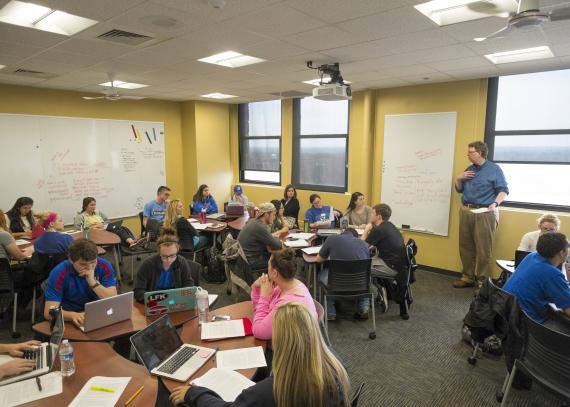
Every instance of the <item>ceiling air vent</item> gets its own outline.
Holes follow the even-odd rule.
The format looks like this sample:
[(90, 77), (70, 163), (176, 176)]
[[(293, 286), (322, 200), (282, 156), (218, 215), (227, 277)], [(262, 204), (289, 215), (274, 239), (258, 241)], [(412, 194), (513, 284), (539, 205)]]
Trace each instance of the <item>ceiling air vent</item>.
[(39, 71), (24, 69), (17, 69), (13, 71), (13, 74), (30, 77), (36, 78), (49, 79), (54, 78), (58, 75), (52, 73), (48, 73)]
[(126, 45), (137, 46), (145, 43), (154, 40), (154, 38), (146, 35), (125, 31), (117, 29), (113, 29), (97, 36), (98, 39), (100, 39), (112, 42)]
[(271, 93), (269, 94), (282, 98), (300, 98), (308, 96), (312, 96), (310, 94), (302, 92), (291, 90), (292, 91), (287, 91)]

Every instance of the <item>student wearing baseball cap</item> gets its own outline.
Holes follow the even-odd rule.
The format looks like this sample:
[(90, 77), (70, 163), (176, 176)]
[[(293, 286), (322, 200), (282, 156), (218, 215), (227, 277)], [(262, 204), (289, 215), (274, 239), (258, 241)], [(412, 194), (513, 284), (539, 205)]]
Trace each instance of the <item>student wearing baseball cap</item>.
[(233, 195), (229, 198), (229, 203), (238, 203), (244, 205), (246, 205), (250, 202), (245, 194), (243, 194), (243, 190), (242, 186), (238, 184), (234, 186), (233, 191)]

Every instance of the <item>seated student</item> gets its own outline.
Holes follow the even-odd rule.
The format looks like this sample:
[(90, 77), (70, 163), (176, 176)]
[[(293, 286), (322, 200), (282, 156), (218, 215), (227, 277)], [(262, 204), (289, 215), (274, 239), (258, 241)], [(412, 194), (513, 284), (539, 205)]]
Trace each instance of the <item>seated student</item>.
[[(341, 234), (328, 237), (321, 248), (317, 257), (317, 262), (323, 262), (327, 260), (364, 260), (370, 258), (368, 246), (365, 242), (359, 239), (356, 230), (352, 228), (348, 228)], [(358, 299), (358, 309), (354, 316), (356, 319), (367, 320), (369, 315), (370, 301), (370, 297), (363, 297)], [(327, 320), (336, 320), (336, 312), (335, 301), (327, 298)], [(324, 268), (319, 274), (319, 279), (326, 285), (328, 281), (328, 269)]]
[(0, 258), (4, 258), (10, 260), (21, 261), (25, 260), (30, 257), (30, 252), (28, 251), (21, 250), (16, 244), (14, 236), (8, 232), (8, 228), (6, 223), (6, 219), (4, 216), (4, 212), (0, 209)]
[(309, 223), (310, 228), (325, 227), (331, 223), (331, 214), (331, 212), (335, 219), (342, 217), (342, 213), (335, 209), (330, 206), (323, 206), (321, 201), (321, 197), (317, 194), (312, 194), (309, 199), (312, 207), (308, 209), (305, 213), (305, 218)]
[(290, 228), (294, 228), (298, 226), (298, 216), (300, 208), (299, 202), (297, 198), (297, 192), (295, 188), (292, 184), (288, 184), (285, 188), (284, 193), (284, 197), (281, 201), (281, 203), (284, 208), (284, 215), (286, 224)]
[(218, 213), (218, 207), (216, 202), (212, 195), (210, 195), (208, 186), (202, 183), (199, 187), (196, 193), (193, 197), (193, 202), (191, 206), (191, 214), (195, 215), (201, 213), (202, 209), (206, 209), (206, 213), (209, 214)]
[(193, 251), (205, 247), (208, 243), (207, 237), (200, 235), (188, 220), (183, 216), (184, 206), (181, 200), (176, 199), (168, 202), (163, 228), (171, 228), (175, 230), (179, 240), (180, 249), (184, 251)]
[(170, 188), (166, 186), (160, 186), (157, 191), (157, 196), (155, 199), (148, 202), (144, 205), (143, 214), (143, 226), (147, 227), (146, 226), (149, 218), (157, 221), (161, 224), (163, 222), (166, 210), (167, 201), (170, 196), (171, 192)]
[(316, 310), (313, 299), (307, 287), (300, 281), (295, 278), (296, 272), (296, 254), (294, 249), (283, 249), (272, 253), (268, 263), (268, 273), (261, 276), (251, 285), (251, 297), (253, 305), (253, 332), (254, 336), (260, 339), (271, 339), (272, 335), (272, 318), (277, 308), (288, 302), (293, 301), (301, 302), (307, 306), (314, 318), (317, 318)]
[(24, 351), (32, 351), (41, 345), (41, 342), (34, 340), (13, 344), (0, 344), (0, 353), (6, 353), (15, 358), (7, 362), (0, 365), (0, 379), (33, 370), (36, 365), (36, 361), (29, 359), (23, 359)]
[(180, 386), (171, 393), (170, 400), (174, 406), (183, 403), (197, 407), (247, 407), (299, 407), (303, 406), (326, 407), (350, 407), (350, 386), (348, 376), (345, 369), (328, 348), (321, 334), (317, 321), (305, 305), (297, 302), (290, 302), (277, 309), (273, 320), (274, 332), (272, 344), (274, 351), (272, 366), (272, 375), (245, 390), (231, 403), (225, 402), (214, 391), (198, 386)]
[(553, 303), (564, 312), (570, 318), (570, 288), (562, 273), (558, 268), (568, 256), (570, 244), (564, 234), (553, 232), (541, 235), (538, 239), (536, 251), (525, 257), (516, 270), (504, 285), (503, 289), (515, 296), (523, 311), (531, 318), (537, 322), (544, 323), (548, 313), (548, 304)]
[(32, 235), (32, 227), (35, 223), (32, 212), (33, 200), (28, 197), (19, 197), (16, 201), (13, 207), (5, 214), (7, 226), (9, 230), (15, 238), (24, 238), (31, 239)]
[[(105, 227), (105, 223), (109, 220), (105, 214), (97, 210), (96, 203), (96, 199), (93, 197), (85, 197), (83, 199), (81, 212), (74, 218), (74, 229), (78, 230), (94, 228), (95, 229), (102, 229)], [(131, 247), (136, 246), (139, 241), (134, 238), (134, 235), (131, 230), (124, 226), (115, 229), (111, 232), (116, 234), (120, 237), (122, 244)]]
[(276, 215), (276, 211), (274, 205), (270, 203), (263, 203), (259, 206), (259, 210), (256, 218), (248, 222), (239, 234), (237, 239), (241, 246), (252, 270), (256, 270), (265, 269), (270, 256), (270, 252), (281, 249), (283, 246), (280, 239), (271, 235), (270, 230)]
[(543, 214), (537, 221), (538, 225), (538, 229), (527, 233), (522, 237), (521, 241), (517, 250), (525, 251), (530, 252), (536, 251), (536, 247), (538, 239), (542, 234), (552, 232), (558, 232), (561, 224), (560, 219), (556, 215), (550, 214)]
[(146, 259), (141, 265), (136, 276), (133, 290), (135, 299), (139, 302), (144, 302), (144, 296), (145, 292), (177, 288), (190, 287), (194, 286), (190, 268), (185, 258), (178, 254), (179, 250), (179, 241), (174, 230), (166, 227), (162, 229), (157, 242), (158, 254), (152, 256)]
[(372, 208), (366, 205), (365, 198), (363, 194), (359, 192), (355, 192), (351, 195), (351, 199), (345, 215), (348, 219), (349, 225), (352, 225), (358, 228), (363, 228), (371, 222), (372, 214)]
[(241, 204), (245, 206), (249, 203), (249, 201), (247, 197), (243, 192), (243, 188), (239, 185), (235, 185), (233, 189), (233, 195), (229, 198), (229, 203), (236, 203)]
[(79, 239), (73, 242), (68, 250), (69, 259), (61, 263), (50, 272), (45, 291), (45, 298), (44, 317), (49, 320), (50, 316), (49, 309), (61, 305), (64, 320), (73, 322), (76, 326), (82, 326), (84, 322), (84, 307), (86, 303), (117, 295), (115, 272), (111, 265), (107, 260), (97, 257), (97, 246), (91, 240)]
[(34, 251), (41, 254), (46, 254), (67, 253), (69, 246), (73, 243), (74, 239), (71, 235), (65, 233), (61, 233), (64, 227), (63, 220), (61, 216), (54, 212), (45, 211), (34, 215), (36, 218), (39, 224), (45, 232), (33, 242)]
[(286, 236), (289, 231), (289, 228), (285, 219), (284, 214), (284, 208), (279, 200), (272, 200), (271, 203), (275, 206), (276, 210), (276, 216), (271, 226), (271, 231), (273, 236), (277, 237)]

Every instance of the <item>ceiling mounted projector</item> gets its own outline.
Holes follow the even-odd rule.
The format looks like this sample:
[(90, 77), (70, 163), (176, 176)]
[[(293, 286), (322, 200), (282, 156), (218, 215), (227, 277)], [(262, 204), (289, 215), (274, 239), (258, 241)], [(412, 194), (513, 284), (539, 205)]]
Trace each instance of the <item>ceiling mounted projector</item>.
[[(345, 83), (341, 74), (340, 73), (339, 63), (330, 64), (326, 64), (318, 66), (313, 66), (312, 61), (307, 61), (307, 67), (311, 69), (317, 69), (320, 79), (319, 85), (313, 89), (313, 98), (326, 101), (351, 100), (352, 98), (351, 86)], [(327, 74), (331, 79), (326, 83), (323, 78)]]

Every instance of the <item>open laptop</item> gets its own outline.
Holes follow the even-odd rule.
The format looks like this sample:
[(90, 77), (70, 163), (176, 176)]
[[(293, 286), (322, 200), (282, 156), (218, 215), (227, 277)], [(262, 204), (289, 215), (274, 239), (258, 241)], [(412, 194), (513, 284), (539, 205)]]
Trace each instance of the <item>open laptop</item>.
[(130, 292), (90, 302), (85, 305), (85, 312), (84, 325), (79, 328), (84, 332), (89, 332), (119, 322), (126, 320), (131, 319), (133, 307), (133, 291)]
[(519, 250), (516, 250), (515, 254), (514, 265), (515, 269), (517, 268), (522, 261), (527, 255), (531, 253), (531, 252)]
[(119, 228), (122, 226), (123, 220), (121, 219), (107, 223), (106, 230), (110, 232), (114, 232)]
[(182, 382), (186, 381), (215, 354), (216, 350), (208, 348), (183, 343), (168, 315), (164, 315), (131, 337), (130, 341), (139, 358), (150, 373), (156, 375)]
[[(30, 351), (24, 351), (24, 359), (32, 359), (36, 361), (36, 365), (32, 371), (19, 374), (5, 378), (0, 381), (0, 386), (19, 381), (46, 374), (50, 372), (58, 355), (59, 347), (63, 338), (64, 328), (64, 323), (61, 309), (58, 309), (55, 315), (54, 325), (49, 342), (42, 343), (37, 349)], [(0, 355), (0, 365), (16, 358), (8, 355)]]
[(148, 292), (144, 293), (145, 315), (149, 316), (167, 313), (191, 310), (195, 309), (196, 305), (196, 298), (195, 296), (197, 289), (196, 287), (187, 287), (183, 288), (178, 288)]
[(225, 214), (227, 218), (236, 218), (244, 215), (245, 211), (245, 209), (244, 205), (240, 204), (233, 203), (228, 205), (226, 208)]

